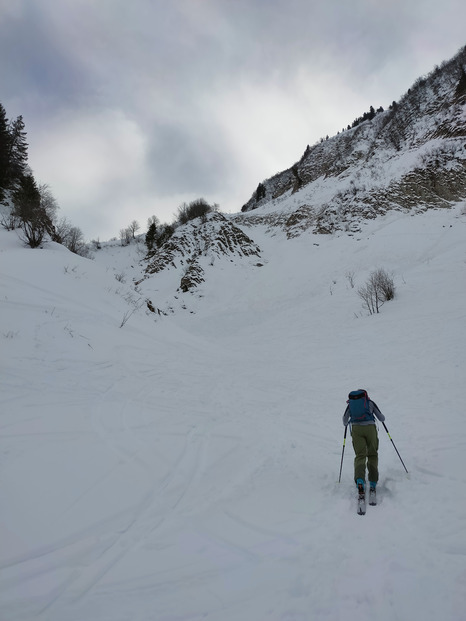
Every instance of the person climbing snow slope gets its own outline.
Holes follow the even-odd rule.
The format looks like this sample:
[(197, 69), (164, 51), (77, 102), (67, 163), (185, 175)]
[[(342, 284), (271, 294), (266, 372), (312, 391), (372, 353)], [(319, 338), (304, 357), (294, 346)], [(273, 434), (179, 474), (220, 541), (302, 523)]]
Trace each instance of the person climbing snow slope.
[(366, 390), (359, 389), (349, 393), (347, 404), (343, 417), (343, 423), (346, 427), (350, 423), (353, 447), (355, 452), (354, 467), (354, 479), (360, 495), (364, 495), (366, 476), (366, 459), (370, 488), (375, 497), (375, 491), (379, 476), (378, 469), (378, 446), (379, 442), (375, 418), (383, 422), (385, 418), (374, 401), (369, 398)]

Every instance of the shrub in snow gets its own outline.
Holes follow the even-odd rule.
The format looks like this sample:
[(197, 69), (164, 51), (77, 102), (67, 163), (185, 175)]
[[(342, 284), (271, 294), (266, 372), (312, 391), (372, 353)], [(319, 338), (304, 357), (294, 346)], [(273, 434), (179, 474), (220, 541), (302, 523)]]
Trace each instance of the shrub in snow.
[(347, 279), (352, 289), (355, 285), (355, 275), (354, 271), (350, 270), (348, 270), (345, 274), (345, 276)]
[(219, 207), (217, 204), (209, 205), (205, 199), (199, 198), (188, 204), (185, 203), (180, 206), (178, 210), (177, 222), (182, 225), (198, 217), (206, 216), (209, 213), (218, 211)]
[(395, 284), (392, 276), (387, 273), (384, 269), (379, 268), (371, 273), (364, 286), (360, 287), (358, 290), (358, 295), (363, 301), (370, 314), (379, 313), (381, 306), (387, 301), (394, 299), (395, 295)]

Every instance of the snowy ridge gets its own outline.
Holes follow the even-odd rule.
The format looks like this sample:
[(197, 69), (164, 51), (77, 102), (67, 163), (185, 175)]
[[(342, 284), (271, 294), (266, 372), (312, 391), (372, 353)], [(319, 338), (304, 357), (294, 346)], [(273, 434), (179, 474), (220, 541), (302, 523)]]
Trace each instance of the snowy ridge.
[[(262, 182), (242, 210), (247, 214), (258, 209), (263, 217), (270, 214), (291, 238), (309, 228), (319, 233), (330, 233), (336, 230), (354, 230), (361, 219), (374, 218), (391, 210), (422, 210), (432, 207), (446, 206), (466, 196), (466, 88), (463, 77), (466, 67), (466, 47), (456, 57), (417, 82), (395, 106), (328, 140), (307, 148), (301, 159), (289, 169)], [(285, 212), (290, 218), (283, 218)]]
[[(254, 242), (261, 248), (262, 268), (256, 268), (257, 256), (215, 259), (207, 279), (198, 287), (203, 297), (179, 291), (180, 303), (189, 298), (196, 312), (158, 316), (139, 305), (121, 326), (134, 290), (129, 281), (141, 279), (144, 267), (134, 246), (103, 248), (91, 262), (52, 244), (34, 251), (23, 247), (14, 232), (0, 231), (0, 367), (2, 406), (0, 413), (0, 618), (10, 621), (146, 621), (150, 620), (303, 621), (422, 619), (426, 621), (459, 621), (466, 606), (464, 585), (466, 504), (464, 386), (466, 362), (465, 310), (466, 212), (464, 203), (411, 215), (393, 211), (361, 225), (361, 233), (288, 237), (259, 223), (254, 227)], [(337, 484), (343, 437), (341, 419), (349, 390), (364, 386), (386, 416), (386, 423), (411, 475), (407, 477), (382, 427), (380, 434), (378, 507), (368, 506), (364, 518), (356, 515), (351, 442), (347, 442), (341, 485)], [(394, 273), (398, 296), (373, 317), (364, 313), (355, 290), (378, 265)], [(139, 297), (144, 302), (149, 287), (154, 305), (169, 295), (180, 276), (176, 269), (164, 269), (141, 281)]]

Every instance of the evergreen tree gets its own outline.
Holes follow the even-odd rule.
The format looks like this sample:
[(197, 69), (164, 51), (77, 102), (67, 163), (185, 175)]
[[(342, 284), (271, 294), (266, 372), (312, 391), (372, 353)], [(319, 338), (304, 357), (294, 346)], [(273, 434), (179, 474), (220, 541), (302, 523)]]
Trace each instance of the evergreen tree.
[(25, 125), (22, 116), (19, 116), (16, 120), (10, 123), (9, 130), (10, 137), (9, 152), (9, 160), (10, 176), (13, 183), (25, 174), (27, 162), (27, 150), (28, 146), (26, 140), (26, 132), (24, 131)]
[(258, 201), (266, 197), (266, 190), (265, 186), (261, 183), (259, 183), (257, 188), (256, 191), (256, 201)]
[(0, 202), (3, 202), (5, 198), (5, 194), (9, 184), (8, 179), (9, 158), (8, 155), (10, 138), (9, 140), (8, 122), (5, 109), (0, 102)]
[(22, 176), (26, 173), (27, 157), (27, 152), (26, 133), (24, 130), (24, 122), (21, 115), (14, 122), (8, 122), (5, 109), (0, 103), (0, 202), (4, 202), (7, 197), (7, 192), (15, 187)]
[(150, 225), (148, 230), (146, 234), (145, 243), (147, 247), (149, 252), (153, 250), (156, 239), (157, 231), (157, 227), (154, 221)]

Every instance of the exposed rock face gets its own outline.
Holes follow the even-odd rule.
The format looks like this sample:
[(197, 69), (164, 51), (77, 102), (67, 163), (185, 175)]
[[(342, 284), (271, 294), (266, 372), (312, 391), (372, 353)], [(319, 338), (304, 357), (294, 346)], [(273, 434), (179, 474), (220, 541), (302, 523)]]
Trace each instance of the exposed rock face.
[(203, 218), (198, 218), (179, 228), (169, 240), (157, 251), (149, 256), (147, 266), (145, 270), (146, 277), (171, 268), (183, 268), (179, 286), (179, 290), (186, 292), (191, 291), (205, 280), (205, 271), (204, 266), (214, 262), (216, 258), (231, 257), (241, 258), (255, 256), (260, 257), (260, 247), (240, 229), (220, 213), (212, 213)]
[[(419, 79), (398, 103), (394, 102), (388, 111), (381, 111), (372, 118), (328, 140), (307, 148), (300, 160), (290, 168), (261, 183), (250, 199), (241, 210), (246, 215), (260, 207), (261, 218), (270, 210), (272, 218), (292, 237), (309, 228), (319, 233), (329, 233), (339, 229), (353, 229), (356, 219), (373, 218), (392, 209), (423, 209), (448, 206), (450, 202), (460, 200), (466, 196), (466, 46), (450, 61), (437, 68), (428, 77)], [(279, 206), (288, 213), (288, 218), (278, 217)]]
[(195, 288), (204, 281), (204, 271), (196, 258), (193, 258), (189, 264), (186, 271), (182, 277), (180, 283), (180, 289), (185, 293)]

